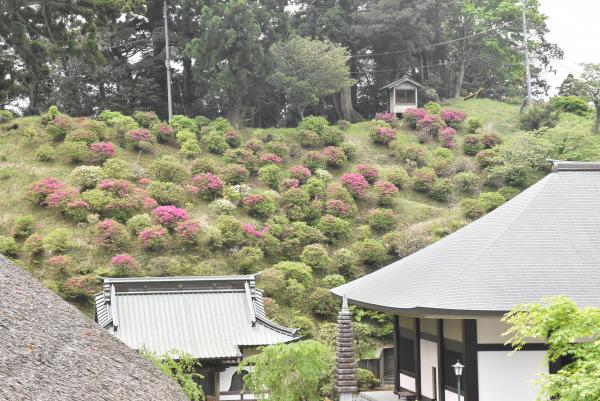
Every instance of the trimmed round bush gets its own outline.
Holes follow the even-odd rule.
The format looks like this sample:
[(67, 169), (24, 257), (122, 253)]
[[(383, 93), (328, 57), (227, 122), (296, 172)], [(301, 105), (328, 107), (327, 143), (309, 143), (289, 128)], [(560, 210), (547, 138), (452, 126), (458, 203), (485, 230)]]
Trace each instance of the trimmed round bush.
[(148, 187), (148, 192), (152, 198), (156, 200), (160, 205), (174, 205), (178, 206), (182, 204), (185, 197), (185, 193), (183, 187), (177, 184), (170, 182), (152, 181)]
[(174, 229), (175, 226), (180, 222), (189, 220), (189, 216), (185, 210), (181, 208), (171, 205), (166, 205), (164, 206), (160, 206), (154, 209), (152, 213), (155, 220), (160, 224), (170, 229)]
[(348, 173), (344, 174), (340, 177), (340, 181), (343, 185), (353, 197), (358, 198), (363, 196), (369, 185), (368, 181), (364, 177), (361, 173)]
[(94, 188), (101, 179), (101, 168), (97, 166), (79, 166), (72, 170), (69, 176), (69, 181), (73, 184), (83, 189), (87, 189)]
[(175, 136), (176, 138), (176, 143), (180, 146), (184, 143), (191, 140), (195, 140), (197, 139), (196, 135), (192, 130), (186, 129), (182, 129), (178, 131), (177, 132)]
[(114, 158), (112, 158), (107, 160), (103, 163), (101, 172), (103, 178), (124, 179), (128, 179), (132, 177), (132, 171), (129, 164), (123, 160)]
[(61, 293), (68, 298), (77, 299), (85, 299), (90, 297), (97, 292), (98, 284), (98, 278), (93, 274), (88, 274), (86, 275), (78, 275), (67, 279), (60, 287)]
[(184, 115), (173, 115), (171, 121), (171, 125), (176, 132), (183, 130), (189, 130), (192, 132), (196, 132), (198, 128), (197, 122), (195, 120)]
[(225, 215), (229, 215), (233, 213), (236, 208), (236, 205), (228, 199), (217, 199), (210, 203), (209, 208), (210, 212), (216, 216)]
[(80, 142), (64, 141), (59, 147), (59, 152), (68, 162), (72, 164), (76, 164), (82, 162), (87, 158), (88, 154), (88, 145), (84, 142)]
[(71, 230), (64, 228), (56, 228), (45, 237), (43, 241), (44, 249), (53, 254), (63, 254), (67, 252), (73, 245)]
[(41, 235), (37, 234), (33, 234), (27, 238), (23, 244), (22, 250), (23, 254), (30, 258), (34, 258), (43, 255), (44, 251), (44, 239)]
[(136, 236), (144, 229), (149, 227), (153, 225), (152, 217), (149, 214), (145, 213), (143, 214), (139, 214), (132, 217), (127, 221), (127, 226)]
[(343, 285), (346, 281), (346, 279), (340, 274), (332, 274), (325, 276), (321, 281), (321, 286), (325, 288), (330, 289)]
[(445, 178), (443, 179), (439, 179), (434, 182), (429, 191), (429, 195), (432, 199), (444, 202), (448, 200), (452, 197), (454, 186), (451, 180)]
[(437, 178), (435, 171), (429, 167), (423, 167), (415, 171), (413, 179), (413, 186), (416, 191), (422, 192), (426, 192), (430, 191)]
[(159, 181), (181, 183), (189, 177), (189, 173), (186, 167), (175, 158), (172, 156), (163, 156), (152, 163), (149, 170), (153, 178)]
[(473, 156), (477, 154), (483, 147), (481, 141), (479, 137), (474, 135), (466, 135), (463, 140), (463, 152), (468, 155)]
[(502, 194), (498, 192), (484, 192), (479, 195), (479, 202), (483, 209), (487, 212), (492, 211), (506, 202), (506, 200)]
[(357, 382), (359, 391), (367, 391), (372, 390), (379, 386), (380, 380), (376, 378), (374, 374), (369, 370), (361, 368), (356, 368)]
[(327, 165), (336, 168), (340, 168), (346, 163), (347, 159), (346, 155), (340, 147), (332, 146), (328, 146), (323, 150), (323, 154), (326, 158)]
[(388, 259), (387, 251), (384, 243), (380, 240), (369, 238), (359, 241), (358, 241), (353, 244), (351, 248), (354, 253), (357, 257), (359, 262), (366, 266), (373, 268), (379, 267), (386, 263)]
[(268, 268), (263, 270), (258, 278), (260, 286), (264, 291), (265, 295), (273, 297), (280, 297), (282, 292), (285, 287), (285, 276), (284, 272), (278, 269), (272, 268)]
[(313, 338), (315, 333), (316, 327), (312, 319), (306, 316), (295, 314), (290, 322), (289, 326), (298, 329), (298, 334), (302, 336), (303, 339), (309, 339)]
[(394, 185), (400, 190), (406, 186), (410, 179), (409, 175), (403, 167), (396, 167), (391, 169), (386, 172), (385, 176), (388, 181)]
[(325, 146), (337, 146), (341, 144), (344, 140), (344, 134), (340, 128), (332, 126), (326, 126), (321, 133), (321, 137)]
[(481, 138), (481, 142), (484, 148), (486, 149), (490, 149), (502, 143), (502, 139), (501, 138), (498, 134), (494, 133), (484, 133)]
[(375, 182), (374, 187), (373, 185), (376, 195), (377, 201), (380, 206), (390, 206), (392, 203), (394, 198), (398, 193), (398, 189), (395, 185), (388, 181), (380, 180)]
[(404, 144), (396, 142), (392, 148), (394, 157), (398, 160), (406, 163), (407, 161), (412, 162), (418, 166), (423, 166), (426, 162), (426, 152), (425, 148), (421, 145), (415, 144)]
[(165, 248), (169, 239), (169, 237), (167, 229), (161, 226), (154, 226), (143, 229), (140, 233), (139, 237), (142, 243), (142, 245), (145, 249), (157, 251)]
[(15, 238), (26, 238), (33, 234), (35, 230), (36, 220), (34, 216), (30, 215), (24, 215), (16, 218), (14, 222), (13, 229), (13, 234)]
[(469, 117), (466, 121), (466, 129), (469, 134), (476, 134), (483, 126), (483, 124), (480, 118), (476, 117)]
[(320, 152), (316, 151), (308, 151), (304, 153), (302, 161), (303, 165), (308, 168), (313, 172), (318, 169), (324, 167), (326, 159), (325, 155)]
[(138, 274), (140, 269), (138, 264), (134, 257), (128, 254), (119, 254), (112, 257), (110, 262), (113, 270), (113, 274), (118, 277), (126, 277)]
[(298, 129), (303, 130), (310, 130), (315, 132), (321, 136), (325, 129), (329, 124), (326, 118), (321, 116), (308, 116), (304, 117), (298, 126)]
[(346, 120), (339, 120), (337, 123), (338, 127), (343, 131), (349, 130), (348, 129), (351, 127), (352, 123)]
[(200, 155), (201, 151), (201, 146), (197, 139), (191, 139), (184, 142), (181, 146), (179, 151), (179, 155), (186, 159), (192, 159)]
[(322, 146), (323, 142), (320, 135), (314, 131), (308, 130), (301, 130), (298, 135), (299, 141), (302, 146), (306, 148), (316, 148)]
[(240, 273), (247, 274), (255, 273), (259, 270), (259, 266), (260, 262), (264, 259), (264, 253), (260, 248), (256, 247), (249, 246), (245, 246), (235, 253), (232, 258), (236, 268)]
[(56, 157), (56, 151), (54, 147), (48, 144), (42, 144), (37, 148), (35, 156), (38, 161), (46, 162), (53, 161)]
[(0, 110), (0, 124), (8, 122), (13, 120), (14, 117), (12, 112), (9, 110), (4, 109)]
[(249, 214), (253, 216), (261, 218), (265, 218), (273, 214), (277, 211), (277, 204), (268, 196), (260, 194), (252, 194), (243, 199), (243, 206), (247, 209)]
[(100, 213), (104, 211), (107, 206), (116, 199), (109, 193), (101, 189), (95, 188), (83, 192), (81, 195), (83, 199), (93, 211)]
[(186, 220), (178, 222), (175, 228), (175, 234), (178, 239), (185, 244), (194, 245), (198, 243), (199, 238), (202, 231), (202, 226), (200, 222), (191, 220)]
[(311, 267), (303, 263), (298, 262), (284, 261), (273, 265), (273, 268), (282, 272), (286, 280), (293, 279), (307, 287), (311, 287), (313, 280), (312, 271)]
[(311, 177), (312, 173), (310, 169), (304, 166), (292, 166), (290, 169), (290, 174), (291, 178), (296, 179), (298, 180), (300, 184), (304, 183)]
[(423, 107), (424, 110), (431, 115), (441, 114), (442, 110), (442, 106), (438, 103), (433, 101), (428, 101)]
[(282, 142), (278, 142), (272, 141), (267, 143), (265, 147), (270, 152), (284, 159), (289, 156), (290, 149), (288, 145)]
[(485, 211), (478, 199), (466, 198), (460, 202), (460, 208), (464, 216), (470, 219), (476, 219), (484, 215)]
[(193, 160), (190, 164), (191, 175), (196, 175), (202, 173), (215, 173), (216, 169), (213, 161), (209, 159), (198, 158)]
[(360, 164), (356, 166), (357, 172), (363, 176), (370, 184), (374, 183), (377, 179), (379, 175), (379, 171), (374, 166), (366, 164)]
[(0, 254), (1, 254), (8, 257), (16, 257), (17, 255), (17, 245), (15, 239), (12, 237), (1, 235), (0, 236)]
[(348, 160), (353, 160), (356, 156), (358, 152), (358, 147), (354, 144), (346, 142), (345, 142), (340, 145), (342, 149)]
[(256, 171), (256, 167), (258, 163), (258, 158), (251, 150), (243, 148), (245, 149), (230, 149), (225, 152), (224, 158), (227, 163), (234, 164), (242, 165), (252, 172)]
[(347, 221), (343, 219), (330, 215), (325, 215), (319, 219), (317, 224), (317, 228), (332, 242), (349, 238), (351, 233), (351, 224)]
[(108, 249), (115, 250), (119, 250), (124, 248), (127, 246), (130, 239), (129, 234), (125, 226), (113, 219), (105, 219), (96, 224), (97, 235), (96, 238), (97, 242), (102, 246)]
[(247, 168), (241, 165), (235, 164), (229, 164), (220, 169), (221, 175), (226, 184), (231, 185), (243, 184), (243, 183), (247, 182), (250, 176), (250, 173)]
[(367, 220), (369, 225), (372, 229), (382, 231), (386, 231), (392, 228), (395, 224), (395, 214), (392, 210), (388, 209), (374, 209), (369, 211), (367, 215)]
[(281, 169), (278, 165), (270, 164), (272, 165), (267, 165), (259, 169), (258, 174), (259, 180), (268, 186), (273, 189), (278, 189), (281, 181)]
[(218, 154), (220, 155), (224, 153), (230, 147), (225, 139), (223, 132), (214, 131), (210, 131), (202, 138), (205, 144), (207, 149), (210, 153)]
[(468, 171), (458, 173), (454, 178), (454, 181), (456, 188), (459, 192), (468, 193), (474, 193), (479, 189), (480, 179), (478, 175), (472, 172)]
[(370, 137), (372, 141), (376, 144), (387, 145), (394, 140), (395, 140), (397, 135), (395, 130), (391, 127), (379, 126), (374, 126), (370, 131)]
[(309, 295), (309, 303), (311, 311), (314, 315), (318, 317), (323, 319), (327, 319), (334, 318), (337, 314), (339, 307), (338, 302), (333, 296), (329, 290), (325, 288), (317, 288)]
[(444, 108), (441, 112), (441, 116), (444, 121), (448, 126), (453, 128), (458, 129), (465, 118), (465, 113), (459, 110), (448, 108)]
[(326, 248), (320, 244), (312, 244), (305, 246), (300, 256), (301, 261), (315, 270), (323, 272), (328, 270), (328, 269), (331, 264), (331, 259)]
[(223, 183), (220, 178), (210, 173), (201, 173), (192, 177), (192, 183), (198, 190), (199, 196), (206, 200), (212, 200), (222, 196), (223, 192)]

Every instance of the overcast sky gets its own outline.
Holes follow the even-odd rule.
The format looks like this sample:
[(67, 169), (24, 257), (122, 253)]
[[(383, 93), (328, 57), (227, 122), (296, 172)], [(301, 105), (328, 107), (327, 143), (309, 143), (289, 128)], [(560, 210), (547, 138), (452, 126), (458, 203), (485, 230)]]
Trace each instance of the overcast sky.
[(549, 75), (547, 79), (553, 87), (551, 95), (569, 72), (576, 74), (580, 69), (578, 63), (585, 62), (595, 62), (600, 63), (600, 24), (598, 20), (600, 13), (600, 0), (540, 0), (542, 12), (548, 16), (549, 40), (559, 45), (564, 51), (564, 59), (559, 61), (554, 65), (557, 71), (556, 75)]

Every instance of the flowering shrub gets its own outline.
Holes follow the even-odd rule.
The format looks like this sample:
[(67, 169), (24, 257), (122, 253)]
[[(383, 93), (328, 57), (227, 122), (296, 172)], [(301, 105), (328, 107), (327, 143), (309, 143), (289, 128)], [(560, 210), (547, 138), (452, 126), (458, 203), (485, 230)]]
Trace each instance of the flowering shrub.
[(264, 147), (263, 143), (259, 140), (255, 138), (253, 138), (246, 142), (244, 146), (244, 149), (246, 149), (254, 153), (255, 154), (259, 153)]
[(156, 204), (157, 203), (161, 205), (181, 205), (185, 196), (183, 187), (177, 184), (170, 182), (153, 181), (148, 187), (148, 191), (151, 197), (154, 202), (149, 200), (148, 207), (144, 206), (144, 209), (148, 209), (152, 203)]
[(241, 165), (235, 164), (228, 164), (221, 169), (221, 174), (224, 180), (228, 185), (232, 185), (241, 184), (247, 182), (249, 178), (250, 174), (247, 168)]
[(461, 111), (447, 108), (442, 110), (441, 114), (442, 118), (447, 125), (453, 128), (458, 129), (460, 125), (465, 118), (465, 113)]
[(317, 133), (313, 131), (309, 130), (303, 130), (299, 132), (299, 141), (302, 146), (306, 148), (314, 148), (318, 147), (322, 145), (322, 140), (321, 136)]
[(369, 183), (371, 183), (375, 182), (379, 175), (379, 171), (374, 167), (370, 165), (362, 164), (360, 164), (356, 166), (358, 173), (362, 175)]
[(159, 123), (159, 119), (155, 112), (151, 111), (135, 111), (131, 117), (137, 122), (140, 127), (146, 128), (150, 128), (158, 123)]
[(57, 274), (62, 273), (66, 273), (71, 266), (72, 260), (69, 256), (61, 255), (55, 255), (47, 259), (46, 264), (51, 269), (52, 273)]
[(393, 148), (394, 152), (394, 156), (399, 160), (406, 163), (409, 162), (416, 164), (418, 166), (423, 166), (426, 161), (426, 151), (424, 147), (420, 145), (416, 144), (405, 144), (397, 143)]
[(175, 231), (178, 238), (182, 241), (189, 244), (195, 244), (199, 237), (202, 228), (200, 223), (196, 221), (186, 220), (188, 221), (183, 221), (177, 224)]
[(352, 205), (342, 200), (338, 199), (328, 199), (325, 204), (325, 212), (330, 215), (337, 217), (346, 218), (351, 216), (353, 209)]
[(449, 179), (445, 178), (443, 179), (439, 179), (435, 181), (431, 187), (429, 192), (429, 196), (433, 199), (440, 201), (447, 201), (452, 196), (454, 187), (453, 182)]
[(73, 245), (71, 231), (65, 228), (56, 228), (46, 236), (43, 240), (43, 245), (44, 249), (54, 254), (63, 254), (67, 252)]
[(70, 118), (63, 116), (57, 116), (50, 122), (49, 122), (46, 128), (47, 133), (49, 134), (54, 141), (60, 141), (64, 139), (69, 131), (72, 129), (73, 122)]
[(445, 123), (441, 117), (436, 115), (432, 116), (427, 115), (421, 119), (417, 122), (416, 127), (419, 131), (418, 136), (419, 142), (424, 143), (438, 136), (440, 130), (446, 127)]
[(101, 178), (101, 168), (97, 166), (79, 166), (72, 170), (69, 176), (69, 181), (73, 184), (83, 189), (87, 189), (95, 187), (98, 182)]
[(278, 189), (280, 184), (281, 178), (281, 168), (276, 165), (270, 164), (260, 168), (258, 174), (259, 180), (267, 185), (273, 189)]
[(102, 163), (115, 155), (115, 150), (114, 145), (110, 142), (98, 142), (92, 143), (89, 147), (89, 151), (90, 157), (93, 162)]
[(325, 157), (321, 152), (315, 151), (308, 151), (304, 153), (303, 161), (303, 165), (308, 168), (313, 172), (317, 169), (324, 167)]
[(166, 123), (164, 122), (160, 122), (157, 124), (152, 126), (152, 130), (154, 135), (160, 143), (171, 143), (175, 137), (175, 130)]
[(361, 197), (364, 193), (367, 188), (368, 188), (369, 184), (362, 174), (352, 173), (348, 173), (341, 176), (340, 180), (346, 189), (355, 197)]
[(395, 130), (389, 127), (376, 127), (370, 131), (370, 136), (373, 142), (377, 144), (387, 145), (396, 138), (396, 134)]
[(261, 165), (274, 164), (281, 164), (285, 161), (281, 157), (275, 154), (269, 153), (265, 153), (267, 154), (263, 154), (260, 158), (260, 161)]
[(64, 187), (53, 192), (48, 195), (45, 201), (45, 205), (49, 207), (58, 208), (63, 208), (68, 201), (74, 200), (78, 197), (79, 193), (77, 189), (70, 187)]
[(397, 122), (397, 118), (395, 114), (386, 111), (386, 112), (377, 113), (376, 112), (374, 120), (382, 121), (388, 124), (393, 125)]
[(281, 189), (285, 191), (291, 188), (298, 188), (300, 185), (300, 181), (296, 179), (291, 178), (289, 179), (284, 179), (281, 184)]
[(410, 128), (415, 129), (417, 126), (418, 121), (419, 121), (428, 115), (427, 111), (419, 108), (409, 108), (404, 111), (403, 115), (403, 119), (406, 121)]
[(153, 226), (144, 229), (140, 232), (139, 236), (142, 243), (143, 247), (149, 250), (159, 250), (163, 249), (166, 245), (168, 240), (168, 231), (164, 227), (158, 226)]
[(61, 181), (51, 177), (47, 177), (29, 186), (28, 193), (30, 198), (34, 203), (38, 205), (42, 205), (45, 203), (46, 199), (50, 193), (63, 189), (66, 185)]
[(376, 192), (377, 200), (378, 204), (382, 206), (388, 206), (391, 204), (394, 197), (398, 193), (398, 189), (395, 185), (388, 181), (383, 180), (375, 181), (374, 188)]
[(265, 236), (269, 231), (269, 227), (265, 226), (259, 230), (257, 227), (251, 224), (247, 223), (243, 224), (242, 229), (244, 233), (251, 236), (255, 238), (261, 238)]
[(241, 139), (239, 131), (231, 130), (225, 132), (224, 135), (225, 140), (230, 147), (233, 148), (239, 147), (241, 144)]
[(153, 210), (153, 214), (158, 223), (172, 230), (179, 222), (186, 221), (190, 218), (187, 213), (184, 209), (171, 205), (165, 206), (159, 206)]
[(222, 196), (223, 190), (223, 183), (220, 178), (210, 173), (202, 173), (195, 175), (192, 179), (192, 183), (198, 190), (198, 194), (204, 199), (208, 200), (212, 200)]
[(453, 149), (456, 145), (455, 139), (454, 138), (456, 134), (456, 130), (454, 128), (450, 127), (446, 127), (439, 132), (440, 140), (442, 144), (442, 146), (448, 149)]
[(246, 197), (243, 201), (244, 207), (248, 210), (249, 214), (258, 217), (267, 217), (272, 214), (276, 212), (277, 206), (273, 200), (266, 196), (258, 194), (251, 194)]
[(478, 130), (482, 128), (483, 124), (483, 123), (480, 118), (474, 117), (469, 117), (467, 120), (467, 132), (470, 134), (476, 134)]
[(289, 156), (289, 147), (287, 144), (280, 142), (270, 141), (272, 142), (267, 143), (266, 147), (268, 151), (282, 158)]
[(325, 145), (336, 146), (340, 145), (344, 140), (344, 135), (341, 129), (334, 127), (329, 126), (325, 127), (321, 134), (321, 137)]
[(60, 145), (58, 149), (60, 154), (65, 158), (68, 163), (75, 164), (79, 163), (85, 160), (88, 156), (88, 146), (85, 142), (73, 141), (65, 141)]
[(480, 140), (478, 136), (474, 135), (468, 135), (464, 137), (463, 146), (463, 152), (468, 155), (474, 156), (475, 155), (482, 149), (482, 145)]
[(317, 228), (327, 237), (329, 241), (334, 242), (340, 240), (345, 239), (349, 237), (351, 232), (351, 224), (347, 221), (343, 219), (330, 215), (325, 215), (319, 219), (317, 224)]
[(489, 149), (485, 149), (478, 152), (477, 153), (475, 157), (481, 169), (487, 168), (493, 164), (495, 155), (494, 151)]
[(340, 147), (332, 146), (328, 146), (323, 150), (323, 154), (326, 158), (327, 164), (332, 167), (338, 168), (344, 165), (347, 160), (346, 155)]
[(395, 167), (387, 172), (386, 175), (387, 180), (399, 189), (405, 188), (407, 182), (409, 181), (409, 177), (407, 171), (402, 167)]
[(416, 170), (414, 174), (414, 190), (421, 192), (428, 192), (432, 187), (437, 178), (437, 176), (435, 172), (432, 168), (428, 167), (424, 167)]
[(290, 169), (290, 176), (294, 179), (298, 180), (301, 184), (306, 182), (307, 179), (311, 177), (312, 174), (310, 169), (304, 166), (292, 166)]
[(87, 202), (81, 199), (75, 199), (67, 202), (63, 209), (63, 214), (68, 218), (77, 222), (85, 222), (90, 208)]
[(129, 240), (129, 235), (125, 226), (112, 219), (105, 219), (96, 224), (96, 228), (98, 232), (97, 239), (98, 243), (106, 248), (116, 250), (124, 248), (127, 244)]
[(71, 277), (64, 282), (61, 286), (61, 292), (67, 297), (76, 299), (81, 298), (87, 298), (92, 296), (96, 292), (97, 286), (97, 279), (95, 275), (91, 274), (81, 275)]
[(244, 149), (232, 149), (225, 151), (224, 158), (227, 163), (234, 164), (242, 165), (252, 172), (256, 171), (256, 166), (258, 162), (258, 158), (251, 150), (243, 148)]
[(139, 129), (131, 130), (126, 133), (125, 141), (127, 146), (134, 150), (142, 150), (146, 151), (151, 149), (154, 139), (151, 132), (147, 129)]
[(481, 141), (482, 144), (485, 149), (490, 149), (502, 143), (502, 140), (500, 136), (494, 133), (487, 133), (482, 136)]
[(386, 231), (390, 229), (395, 223), (395, 215), (393, 211), (389, 209), (383, 209), (379, 208), (368, 211), (370, 212), (367, 215), (367, 220), (370, 227), (374, 230)]
[(223, 215), (230, 215), (236, 209), (236, 205), (228, 199), (217, 199), (210, 203), (209, 209), (213, 214), (218, 216)]
[(214, 163), (209, 159), (198, 158), (193, 160), (190, 164), (190, 169), (193, 176), (200, 173), (215, 173), (216, 169)]
[(129, 181), (120, 179), (104, 179), (99, 182), (97, 186), (98, 188), (106, 191), (111, 193), (116, 196), (121, 198), (127, 196), (129, 193), (131, 188), (131, 184)]
[(229, 147), (229, 146), (222, 132), (214, 131), (209, 131), (203, 138), (206, 145), (208, 151), (215, 154), (223, 154)]
[(117, 276), (128, 276), (132, 274), (137, 273), (139, 269), (137, 262), (134, 257), (128, 254), (119, 254), (111, 257), (111, 265), (113, 266), (114, 274)]

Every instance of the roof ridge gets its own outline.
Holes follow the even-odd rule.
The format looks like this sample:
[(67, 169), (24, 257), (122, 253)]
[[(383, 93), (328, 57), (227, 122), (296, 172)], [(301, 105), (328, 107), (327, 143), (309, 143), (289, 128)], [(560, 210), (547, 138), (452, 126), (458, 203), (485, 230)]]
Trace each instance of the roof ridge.
[(570, 171), (568, 172), (577, 171), (600, 171), (600, 161), (570, 161), (556, 160), (548, 159), (552, 164), (552, 172), (559, 172)]

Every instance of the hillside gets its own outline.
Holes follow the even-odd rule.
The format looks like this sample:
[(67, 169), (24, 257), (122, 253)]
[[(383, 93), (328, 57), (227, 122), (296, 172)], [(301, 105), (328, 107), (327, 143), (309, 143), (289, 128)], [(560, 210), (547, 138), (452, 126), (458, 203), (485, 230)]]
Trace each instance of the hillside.
[[(39, 117), (28, 117), (0, 123), (0, 184), (4, 192), (0, 202), (0, 251), (13, 258), (52, 289), (91, 315), (91, 295), (99, 289), (98, 276), (159, 275), (198, 275), (262, 273), (259, 283), (266, 291), (268, 314), (281, 323), (302, 328), (305, 334), (329, 340), (338, 305), (326, 289), (358, 277), (416, 251), (496, 207), (542, 177), (549, 170), (545, 158), (600, 160), (599, 139), (588, 134), (591, 120), (565, 113), (556, 127), (529, 133), (518, 131), (518, 106), (485, 100), (449, 103), (447, 113), (430, 109), (431, 121), (417, 122), (418, 129), (412, 129), (408, 121), (368, 122), (328, 127), (319, 119), (307, 118), (300, 129), (247, 129), (237, 133), (223, 120), (176, 118), (171, 125), (160, 123), (152, 113), (136, 113), (133, 118), (105, 111), (96, 119), (70, 118), (53, 109)], [(386, 317), (372, 313), (358, 313), (366, 333), (383, 340), (391, 331)], [(458, 130), (447, 129), (440, 114)], [(379, 141), (388, 143), (374, 143), (373, 134), (379, 132)]]

